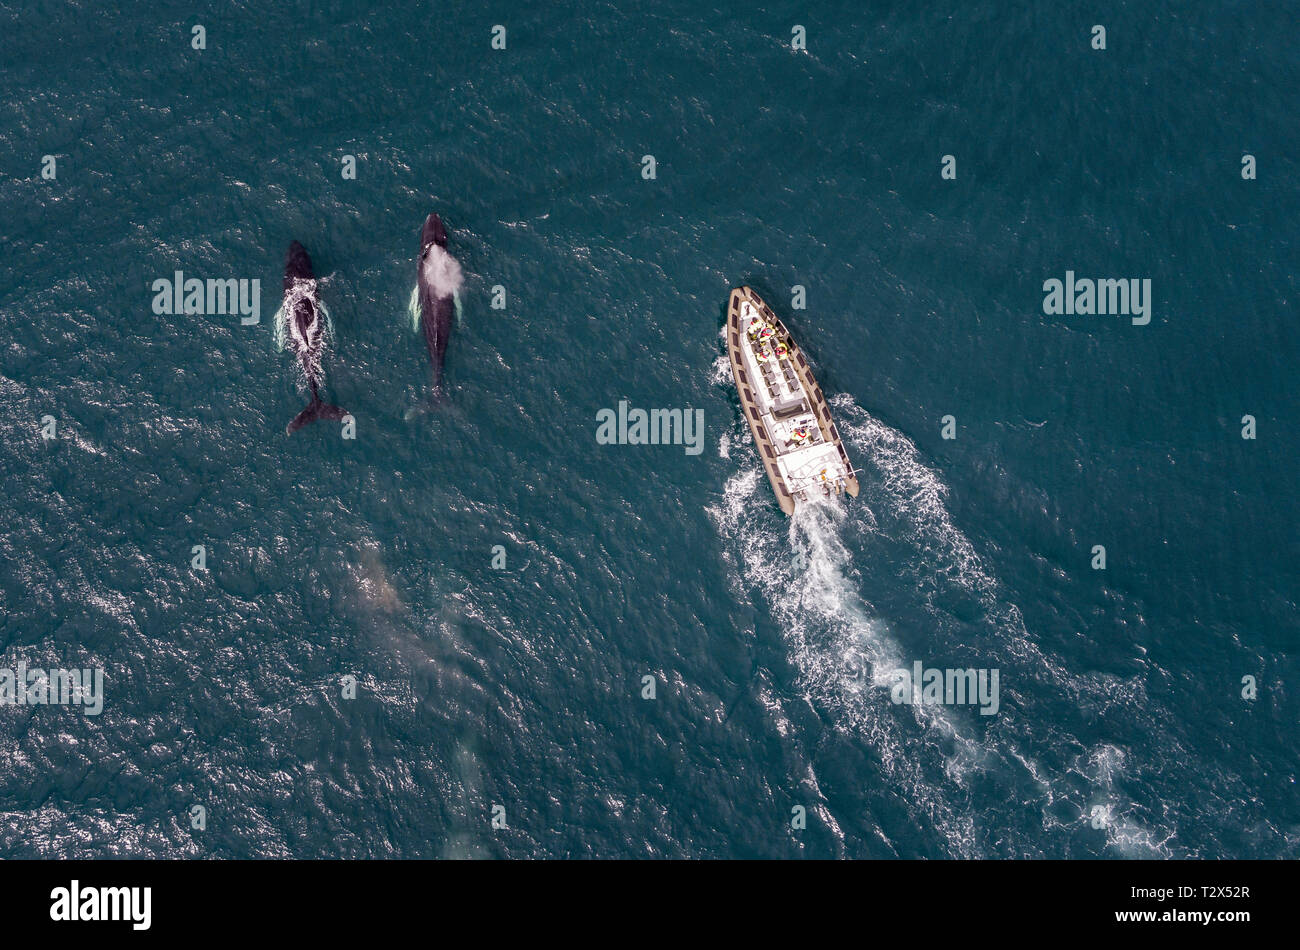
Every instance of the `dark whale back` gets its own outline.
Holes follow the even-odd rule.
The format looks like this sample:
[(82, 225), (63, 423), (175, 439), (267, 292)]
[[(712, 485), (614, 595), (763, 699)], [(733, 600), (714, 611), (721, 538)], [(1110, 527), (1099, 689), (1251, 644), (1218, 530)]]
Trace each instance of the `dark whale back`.
[(295, 279), (310, 279), (314, 277), (311, 258), (306, 250), (296, 239), (290, 245), (286, 257), (284, 279), (284, 289), (289, 289)]
[(320, 363), (320, 357), (324, 342), (315, 296), (315, 285), (301, 289), (291, 298), (287, 295), (297, 281), (315, 279), (310, 255), (296, 239), (290, 245), (285, 259), (284, 289), (286, 293), (286, 303), (292, 302), (292, 311), (284, 314), (284, 319), (292, 321), (297, 332), (289, 336), (300, 361), (303, 375), (311, 394), (311, 402), (286, 426), (289, 434), (318, 419), (341, 420), (347, 413), (339, 407), (323, 402), (318, 389), (323, 381)]
[(318, 314), (313, 301), (308, 298), (303, 298), (296, 303), (292, 317), (298, 329), (302, 339), (311, 340), (311, 326), (316, 321)]
[(448, 236), (439, 216), (435, 213), (431, 213), (427, 218), (422, 230), (421, 247), (422, 252), (432, 244), (436, 244), (443, 248), (447, 248)]
[(441, 398), (443, 387), (443, 377), (447, 347), (452, 327), (455, 305), (452, 295), (439, 295), (426, 279), (425, 263), (433, 244), (445, 250), (448, 243), (448, 236), (440, 217), (435, 213), (430, 213), (426, 219), (421, 233), (421, 252), (417, 268), (417, 276), (422, 330), (429, 359), (433, 369), (434, 401)]
[(421, 322), (428, 355), (435, 370), (435, 386), (440, 388), (447, 347), (451, 331), (454, 313), (454, 299), (450, 296), (437, 297), (427, 286), (422, 284), (420, 294), (422, 317)]

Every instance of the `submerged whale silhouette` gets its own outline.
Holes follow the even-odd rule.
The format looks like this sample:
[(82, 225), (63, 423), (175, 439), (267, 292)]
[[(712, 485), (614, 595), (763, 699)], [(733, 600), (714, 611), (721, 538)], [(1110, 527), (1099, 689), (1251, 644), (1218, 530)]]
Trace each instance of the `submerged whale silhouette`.
[(316, 292), (317, 285), (310, 257), (304, 247), (296, 240), (290, 244), (286, 258), (284, 281), (284, 302), (279, 315), (282, 324), (277, 330), (286, 348), (293, 351), (304, 380), (311, 393), (311, 403), (289, 423), (286, 430), (289, 434), (317, 419), (341, 419), (347, 414), (340, 407), (323, 402), (318, 392), (324, 381), (321, 358), (327, 339), (325, 322), (321, 315)]

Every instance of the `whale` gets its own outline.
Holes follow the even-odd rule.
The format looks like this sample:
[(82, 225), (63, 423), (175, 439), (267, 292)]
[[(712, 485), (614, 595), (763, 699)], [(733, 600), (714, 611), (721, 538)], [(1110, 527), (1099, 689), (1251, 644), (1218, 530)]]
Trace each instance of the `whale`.
[(413, 314), (415, 328), (422, 331), (433, 375), (432, 403), (438, 403), (443, 397), (446, 352), (456, 307), (456, 297), (463, 280), (460, 264), (447, 252), (448, 236), (442, 221), (436, 213), (430, 213), (422, 228)]
[(290, 434), (318, 419), (340, 420), (347, 414), (341, 407), (325, 403), (319, 394), (324, 382), (322, 357), (330, 335), (328, 324), (317, 296), (317, 285), (310, 256), (302, 244), (295, 240), (290, 244), (286, 257), (284, 276), (284, 302), (277, 316), (276, 333), (284, 348), (293, 352), (300, 380), (310, 392), (311, 402), (287, 425), (286, 432)]

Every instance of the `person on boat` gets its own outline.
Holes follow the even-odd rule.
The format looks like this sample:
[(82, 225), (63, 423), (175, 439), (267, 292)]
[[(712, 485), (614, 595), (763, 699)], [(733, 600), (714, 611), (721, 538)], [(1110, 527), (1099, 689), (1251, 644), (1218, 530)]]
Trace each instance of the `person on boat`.
[(775, 348), (776, 354), (778, 358), (785, 358), (788, 354), (788, 348), (783, 341), (776, 341)]
[(801, 444), (808, 440), (809, 436), (809, 431), (806, 424), (801, 424), (793, 428), (791, 442), (795, 444)]

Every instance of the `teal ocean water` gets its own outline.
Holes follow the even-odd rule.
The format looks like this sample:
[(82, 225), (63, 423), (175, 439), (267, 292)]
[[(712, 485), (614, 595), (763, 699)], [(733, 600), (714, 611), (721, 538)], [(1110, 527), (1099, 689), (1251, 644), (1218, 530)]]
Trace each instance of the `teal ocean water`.
[[(1293, 7), (1252, 4), (668, 3), (0, 4), (0, 234), (0, 666), (103, 668), (104, 710), (0, 705), (0, 855), (7, 857), (1300, 857), (1297, 742), (1297, 411), (1297, 56)], [(729, 288), (745, 282), (763, 294), (800, 340), (831, 402), (862, 485), (860, 498), (780, 514), (740, 414), (719, 334)], [(296, 238), (311, 252), (337, 337), (325, 361), (327, 395), (355, 416), (355, 440), (330, 421), (284, 435), (306, 400), (271, 337), (286, 247)], [(442, 407), (407, 419), (429, 390), (429, 363), (407, 315), (422, 222), (437, 210), (465, 273)], [(999, 671), (1000, 710), (894, 704), (885, 676), (911, 664)], [(705, 447), (597, 445), (596, 413), (623, 400), (635, 407), (703, 410)], [(261, 323), (226, 314), (155, 314), (151, 285), (179, 270), (189, 277), (261, 281)], [(1115, 315), (1044, 314), (1044, 281), (1077, 277), (1151, 280), (1150, 323)]]

